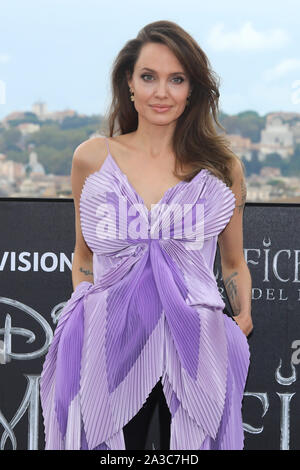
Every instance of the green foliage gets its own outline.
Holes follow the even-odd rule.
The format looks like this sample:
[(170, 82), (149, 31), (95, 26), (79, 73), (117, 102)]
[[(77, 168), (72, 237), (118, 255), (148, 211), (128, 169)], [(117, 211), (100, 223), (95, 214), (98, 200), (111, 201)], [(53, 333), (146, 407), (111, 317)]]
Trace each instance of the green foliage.
[(1, 135), (0, 138), (0, 153), (7, 153), (7, 151), (15, 149), (16, 151), (19, 147), (18, 146), (18, 142), (21, 140), (22, 134), (20, 130), (15, 128), (9, 128), (11, 129), (4, 130)]
[(288, 175), (291, 176), (299, 176), (300, 174), (300, 144), (297, 144), (295, 148), (294, 154), (291, 156), (290, 161), (288, 167)]
[[(70, 175), (73, 155), (75, 148), (92, 134), (99, 131), (102, 125), (102, 116), (97, 115), (85, 116), (76, 115), (71, 117), (67, 117), (60, 123), (50, 119), (39, 121), (38, 116), (31, 112), (25, 112), (23, 118), (9, 122), (10, 129), (0, 128), (0, 153), (5, 153), (8, 159), (27, 164), (30, 151), (34, 150), (38, 155), (38, 160), (44, 166), (46, 173), (51, 173), (59, 175)], [(249, 139), (253, 142), (259, 142), (261, 130), (265, 128), (266, 116), (260, 116), (256, 111), (248, 110), (231, 116), (220, 110), (218, 118), (228, 134), (237, 134)], [(300, 145), (297, 145), (294, 153), (290, 158), (284, 159), (277, 153), (270, 153), (263, 162), (259, 161), (257, 150), (252, 151), (252, 158), (250, 162), (242, 156), (242, 160), (245, 166), (246, 176), (259, 173), (263, 166), (279, 167), (283, 176), (289, 176), (300, 175)], [(38, 131), (24, 136), (16, 126), (24, 122), (37, 123), (41, 127)]]
[(254, 173), (255, 174), (259, 174), (261, 169), (264, 165), (260, 162), (258, 158), (258, 154), (257, 150), (255, 150), (252, 152), (252, 156), (251, 161), (246, 160), (246, 158), (244, 157), (242, 157), (242, 162), (244, 163), (245, 167), (245, 176), (247, 177)]
[(271, 179), (266, 182), (269, 185), (274, 186), (278, 188), (285, 188), (286, 186), (285, 182), (279, 179), (274, 179), (276, 178), (272, 179)]
[(252, 142), (259, 142), (261, 137), (261, 130), (265, 128), (266, 117), (261, 117), (256, 111), (249, 110), (236, 114), (238, 115), (227, 115), (221, 112), (219, 116), (220, 122), (225, 129), (227, 134), (236, 134), (246, 138), (250, 138)]
[(31, 112), (24, 112), (24, 117), (19, 119), (11, 120), (9, 122), (10, 128), (12, 128), (18, 126), (19, 124), (28, 123), (39, 124), (39, 119), (37, 115), (35, 113)]
[(264, 161), (264, 165), (267, 166), (278, 168), (282, 168), (283, 161), (282, 157), (278, 153), (274, 152), (267, 155)]
[(5, 153), (8, 159), (23, 163), (27, 163), (29, 159), (29, 154), (31, 150), (37, 153), (39, 162), (44, 166), (46, 173), (52, 173), (58, 175), (70, 175), (73, 155), (75, 148), (92, 134), (99, 131), (102, 117), (98, 116), (86, 117), (75, 116), (66, 118), (60, 123), (52, 120), (42, 121), (36, 121), (36, 115), (33, 113), (27, 113), (22, 122), (36, 122), (40, 125), (40, 129), (33, 133), (24, 136), (14, 125), (21, 122), (21, 120), (10, 122), (10, 129), (4, 129), (0, 134), (0, 153)]

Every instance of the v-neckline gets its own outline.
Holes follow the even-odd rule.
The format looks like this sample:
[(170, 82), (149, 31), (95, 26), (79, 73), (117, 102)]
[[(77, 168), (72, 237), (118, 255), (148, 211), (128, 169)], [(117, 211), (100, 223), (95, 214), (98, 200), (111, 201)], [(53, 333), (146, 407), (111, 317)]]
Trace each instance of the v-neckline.
[(128, 186), (133, 192), (140, 202), (145, 208), (148, 215), (152, 213), (153, 209), (154, 210), (161, 205), (166, 196), (168, 195), (170, 191), (174, 190), (178, 187), (185, 184), (189, 184), (193, 182), (199, 175), (206, 171), (205, 167), (199, 171), (189, 182), (182, 180), (178, 182), (174, 185), (168, 188), (164, 193), (160, 200), (156, 203), (152, 204), (152, 208), (150, 209), (149, 210), (143, 199), (133, 186), (128, 179), (127, 175), (123, 172), (112, 155), (109, 150), (107, 157), (111, 157), (110, 158), (115, 167), (119, 173), (125, 180)]

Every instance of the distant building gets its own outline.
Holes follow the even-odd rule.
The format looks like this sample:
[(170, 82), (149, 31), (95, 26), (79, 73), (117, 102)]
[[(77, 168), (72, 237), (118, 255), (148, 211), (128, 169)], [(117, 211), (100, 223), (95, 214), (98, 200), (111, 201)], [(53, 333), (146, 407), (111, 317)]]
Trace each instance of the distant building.
[(0, 154), (0, 177), (4, 178), (6, 182), (10, 183), (14, 183), (16, 179), (17, 179), (21, 178), (25, 176), (25, 172), (24, 165), (21, 163), (16, 162), (12, 160), (7, 160), (6, 155), (4, 154)]
[(25, 115), (25, 112), (13, 112), (9, 114), (4, 118), (2, 120), (2, 124), (5, 129), (9, 129), (9, 121), (12, 121), (20, 119), (24, 119)]
[(293, 153), (294, 149), (294, 140), (293, 133), (288, 123), (283, 123), (282, 118), (272, 114), (268, 115), (266, 123), (266, 128), (261, 131), (261, 138), (259, 155), (258, 156), (259, 160), (263, 161), (267, 154), (273, 153), (277, 153), (283, 158), (287, 158)]
[(32, 107), (32, 111), (38, 116), (39, 120), (43, 121), (46, 120), (50, 119), (56, 121), (61, 122), (67, 117), (72, 117), (76, 115), (77, 114), (75, 110), (69, 109), (62, 111), (49, 112), (47, 108), (47, 104), (44, 102), (39, 101), (34, 103)]
[(47, 119), (51, 119), (56, 121), (61, 122), (67, 117), (73, 117), (77, 115), (76, 111), (74, 110), (66, 110), (64, 111), (60, 111), (48, 113), (46, 116)]
[(239, 158), (245, 157), (246, 160), (250, 161), (252, 157), (252, 151), (251, 151), (253, 146), (250, 138), (246, 138), (236, 134), (226, 134), (226, 139), (227, 137), (231, 145), (231, 149)]
[(36, 132), (40, 130), (40, 126), (39, 124), (31, 123), (22, 123), (17, 126), (17, 127), (23, 135), (25, 135)]
[(47, 115), (48, 114), (47, 105), (45, 102), (35, 102), (32, 106), (32, 111), (41, 119)]
[(33, 173), (38, 174), (45, 175), (45, 170), (43, 166), (38, 160), (38, 156), (36, 152), (32, 151), (31, 151), (29, 155), (29, 163), (25, 164), (25, 169), (27, 173)]
[(264, 177), (280, 177), (281, 175), (281, 170), (278, 168), (271, 167), (267, 166), (264, 166), (260, 171), (260, 175)]
[(300, 121), (299, 119), (291, 128), (291, 129), (293, 133), (294, 139), (294, 143), (296, 144), (300, 144)]

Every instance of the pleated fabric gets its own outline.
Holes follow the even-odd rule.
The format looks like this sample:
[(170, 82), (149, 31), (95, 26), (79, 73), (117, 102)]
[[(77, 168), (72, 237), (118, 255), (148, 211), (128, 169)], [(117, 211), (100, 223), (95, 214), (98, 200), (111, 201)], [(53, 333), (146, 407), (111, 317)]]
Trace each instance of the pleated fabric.
[(217, 237), (229, 222), (235, 208), (235, 196), (228, 186), (206, 169), (201, 170), (190, 182), (181, 181), (167, 190), (161, 200), (149, 210), (114, 160), (108, 149), (108, 155), (100, 170), (88, 176), (83, 186), (80, 201), (80, 213), (82, 233), (87, 244), (93, 252), (94, 283), (83, 281), (79, 283), (62, 310), (52, 341), (45, 359), (40, 380), (40, 393), (45, 431), (45, 449), (125, 450), (124, 427), (139, 411), (160, 379), (167, 404), (171, 414), (170, 450), (241, 450), (245, 446), (241, 410), (244, 389), (249, 368), (250, 354), (247, 338), (235, 321), (224, 314), (225, 304), (221, 298), (213, 271)]
[[(170, 442), (170, 433), (171, 415), (164, 396), (161, 380), (160, 380), (153, 389), (146, 402), (136, 415), (123, 428), (126, 450), (169, 450)], [(154, 416), (157, 411), (155, 419)]]

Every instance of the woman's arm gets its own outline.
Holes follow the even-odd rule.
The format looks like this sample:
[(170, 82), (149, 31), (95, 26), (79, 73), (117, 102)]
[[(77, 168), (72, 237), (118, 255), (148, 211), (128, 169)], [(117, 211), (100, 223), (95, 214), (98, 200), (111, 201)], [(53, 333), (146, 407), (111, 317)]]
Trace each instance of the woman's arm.
[(90, 165), (90, 160), (89, 156), (90, 152), (89, 148), (91, 144), (89, 141), (84, 141), (75, 149), (72, 162), (71, 178), (72, 188), (72, 193), (74, 202), (75, 214), (75, 223), (76, 237), (72, 267), (72, 281), (74, 290), (80, 282), (85, 281), (93, 283), (93, 253), (87, 245), (83, 237), (81, 228), (80, 217), (80, 197), (83, 185), (86, 178), (93, 170)]
[(251, 313), (251, 305), (252, 283), (251, 275), (244, 257), (243, 248), (243, 213), (246, 200), (246, 184), (243, 169), (241, 163), (237, 157), (232, 172), (233, 184), (231, 188), (236, 197), (236, 206), (230, 221), (222, 232), (219, 234), (218, 241), (221, 259), (221, 265), (223, 282), (231, 305), (235, 320), (247, 337), (253, 328)]

